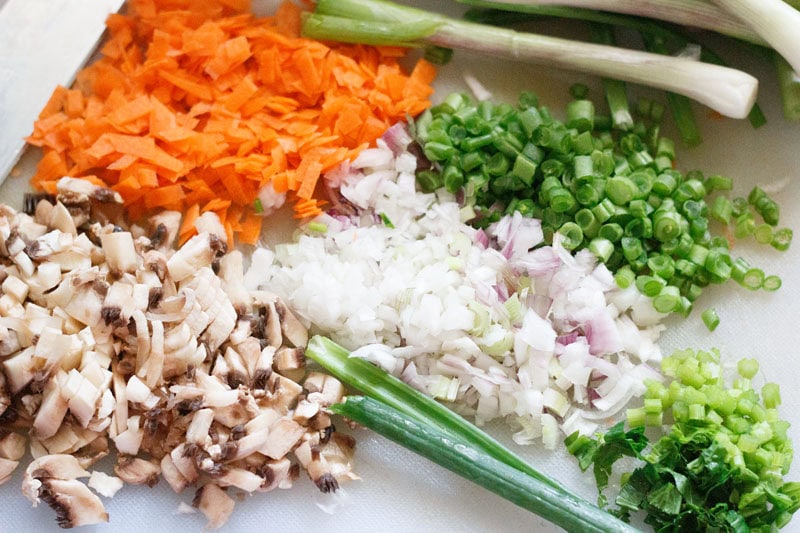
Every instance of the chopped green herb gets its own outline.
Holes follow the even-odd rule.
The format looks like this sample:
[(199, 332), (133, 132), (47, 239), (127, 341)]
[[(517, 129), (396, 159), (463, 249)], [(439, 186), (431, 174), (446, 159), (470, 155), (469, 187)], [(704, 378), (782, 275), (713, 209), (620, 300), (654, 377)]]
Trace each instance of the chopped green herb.
[(395, 227), (389, 218), (385, 213), (380, 213), (380, 216), (381, 220), (385, 226), (389, 228), (393, 228)]
[[(647, 381), (643, 407), (628, 410), (629, 432), (621, 421), (604, 434), (593, 438), (574, 433), (565, 440), (569, 453), (576, 457), (582, 471), (593, 467), (601, 505), (607, 504), (606, 490), (615, 463), (624, 455), (639, 461), (633, 471), (623, 475), (612, 513), (627, 521), (633, 513), (644, 512), (645, 522), (657, 531), (723, 531), (727, 532), (772, 531), (787, 524), (800, 505), (800, 483), (784, 481), (783, 475), (789, 471), (792, 458), (792, 445), (786, 433), (789, 424), (779, 418), (776, 409), (781, 400), (778, 385), (770, 383), (763, 385), (760, 396), (750, 383), (759, 370), (755, 359), (743, 359), (736, 365), (740, 378), (728, 387), (724, 380), (719, 352), (683, 350), (663, 359), (662, 370), (674, 380), (667, 385), (654, 381)], [(672, 419), (672, 424), (667, 433), (653, 444), (644, 436), (645, 426), (661, 425), (663, 416)]]

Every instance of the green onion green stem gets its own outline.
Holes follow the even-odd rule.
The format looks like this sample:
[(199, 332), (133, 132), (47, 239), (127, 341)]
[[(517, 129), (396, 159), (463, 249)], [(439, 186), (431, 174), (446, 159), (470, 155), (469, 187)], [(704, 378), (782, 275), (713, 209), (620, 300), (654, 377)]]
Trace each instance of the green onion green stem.
[(766, 39), (736, 17), (712, 3), (701, 0), (527, 0), (457, 0), (461, 3), (476, 7), (497, 9), (507, 11), (557, 16), (558, 11), (577, 10), (597, 13), (602, 12), (629, 15), (639, 18), (655, 19), (673, 23), (680, 26), (687, 26), (705, 29), (757, 44), (766, 44)]
[(305, 354), (347, 385), (400, 411), (417, 420), (452, 433), (488, 455), (530, 476), (554, 487), (564, 489), (562, 485), (542, 474), (490, 436), (449, 409), (374, 365), (361, 359), (351, 357), (348, 351), (331, 340), (320, 336), (314, 336), (309, 341)]
[(534, 34), (520, 32), (457, 20), (428, 11), (411, 8), (380, 0), (319, 0), (314, 13), (304, 17), (303, 35), (312, 38), (380, 45), (394, 45), (411, 47), (432, 45), (456, 49), (467, 49), (485, 54), (549, 65), (646, 85), (688, 96), (727, 116), (743, 119), (754, 105), (758, 81), (748, 74), (730, 68), (684, 59)]
[(419, 454), (459, 475), (540, 516), (569, 531), (594, 532), (636, 532), (634, 528), (582, 499), (565, 493), (561, 488), (546, 484), (511, 467), (449, 432), (429, 424), (381, 402), (368, 397), (349, 396), (343, 403), (332, 405), (332, 411), (348, 418)]
[(798, 41), (798, 28), (800, 28), (800, 11), (781, 0), (713, 0), (717, 5), (743, 21), (783, 56), (796, 72), (800, 72), (800, 41)]

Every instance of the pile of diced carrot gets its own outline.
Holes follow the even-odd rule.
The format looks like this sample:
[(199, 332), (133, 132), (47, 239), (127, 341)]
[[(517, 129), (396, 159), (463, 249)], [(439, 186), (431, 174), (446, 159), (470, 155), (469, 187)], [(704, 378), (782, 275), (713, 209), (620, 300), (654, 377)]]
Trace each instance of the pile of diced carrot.
[(287, 2), (270, 18), (253, 18), (247, 0), (130, 0), (127, 14), (112, 15), (107, 22), (109, 36), (102, 49), (102, 57), (78, 74), (75, 89), (57, 88), (36, 122), (29, 143), (43, 147), (43, 155), (32, 184), (51, 193), (60, 176), (86, 177), (121, 193), (132, 221), (156, 209), (178, 210), (188, 214), (182, 238), (190, 237), (193, 218), (206, 211), (215, 211), (226, 228), (230, 242), (257, 243), (262, 224), (256, 200), (259, 189), (270, 182), (275, 191), (289, 193), (297, 218), (316, 216), (324, 200), (315, 197), (318, 181), (323, 174), (370, 144), (393, 123), (423, 111), (428, 105), (435, 68), (421, 59), (409, 75), (397, 64), (403, 49), (323, 43), (300, 37), (301, 9)]

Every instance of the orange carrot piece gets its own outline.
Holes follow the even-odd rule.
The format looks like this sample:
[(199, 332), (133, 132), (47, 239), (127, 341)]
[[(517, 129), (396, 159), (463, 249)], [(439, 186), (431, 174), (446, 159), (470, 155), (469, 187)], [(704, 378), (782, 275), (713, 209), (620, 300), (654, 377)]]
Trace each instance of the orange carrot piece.
[(55, 151), (46, 151), (38, 165), (36, 176), (36, 184), (49, 181), (56, 181), (68, 173), (65, 159), (62, 155)]
[(67, 116), (71, 118), (79, 117), (83, 111), (84, 105), (84, 97), (80, 90), (68, 90), (66, 96), (64, 106), (64, 110)]
[(159, 75), (177, 87), (194, 96), (202, 100), (211, 100), (213, 96), (213, 92), (211, 88), (182, 75), (166, 71), (167, 70), (160, 70)]
[(215, 198), (204, 205), (201, 210), (202, 212), (211, 211), (216, 211), (225, 210), (232, 205), (230, 200), (224, 200), (219, 198)]
[(224, 98), (224, 105), (229, 111), (236, 112), (252, 97), (257, 93), (259, 89), (257, 85), (252, 81), (251, 77), (247, 76), (242, 81), (231, 93)]
[(45, 118), (55, 113), (60, 112), (63, 108), (65, 99), (68, 91), (65, 87), (58, 85), (54, 90), (49, 99), (38, 116), (39, 120)]
[(200, 214), (200, 209), (198, 204), (192, 204), (185, 212), (178, 234), (180, 244), (182, 244), (192, 236), (196, 231), (194, 224)]
[(241, 223), (241, 230), (239, 233), (239, 241), (245, 244), (254, 245), (258, 242), (260, 235), (263, 221), (263, 217), (253, 213), (246, 213), (244, 219)]
[(248, 40), (245, 36), (239, 36), (228, 40), (218, 47), (212, 59), (207, 64), (204, 70), (212, 79), (216, 79), (240, 65), (249, 58), (252, 54)]
[(123, 125), (149, 115), (153, 108), (153, 104), (150, 98), (146, 95), (141, 95), (135, 99), (124, 104), (110, 113), (108, 118), (111, 123), (118, 125)]
[(425, 85), (428, 85), (433, 82), (436, 76), (436, 67), (431, 63), (423, 59), (417, 62), (411, 74), (410, 79)]
[(122, 170), (128, 168), (136, 162), (138, 158), (136, 156), (129, 154), (124, 154), (115, 161), (107, 166), (106, 168), (110, 170)]
[(302, 20), (301, 21), (302, 11), (298, 6), (291, 2), (283, 2), (276, 11), (275, 18), (275, 25), (276, 29), (287, 36), (296, 37), (300, 35)]
[(323, 166), (317, 158), (317, 153), (314, 151), (301, 160), (296, 172), (296, 179), (301, 183), (296, 193), (297, 197), (305, 199), (310, 199), (313, 193), (322, 170)]
[(175, 184), (154, 189), (148, 192), (144, 199), (146, 208), (151, 209), (157, 207), (164, 207), (177, 204), (180, 205), (180, 201), (184, 198), (185, 194), (181, 185)]

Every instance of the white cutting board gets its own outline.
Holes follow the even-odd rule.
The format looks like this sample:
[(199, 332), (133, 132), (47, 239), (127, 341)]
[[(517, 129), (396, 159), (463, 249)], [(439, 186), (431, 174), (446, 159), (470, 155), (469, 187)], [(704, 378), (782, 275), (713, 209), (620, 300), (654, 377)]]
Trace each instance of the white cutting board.
[[(345, 486), (347, 497), (334, 514), (326, 514), (314, 504), (322, 500), (313, 484), (302, 476), (291, 490), (252, 495), (239, 503), (224, 531), (258, 531), (403, 532), (414, 531), (449, 532), (480, 532), (557, 531), (539, 518), (367, 431), (358, 431), (357, 437), (356, 470), (363, 480)], [(758, 357), (762, 370), (758, 379), (779, 382), (784, 403), (781, 414), (793, 424), (789, 435), (800, 445), (800, 358), (798, 352), (800, 321), (800, 241), (785, 253), (746, 244), (738, 245), (736, 250), (769, 273), (779, 274), (785, 283), (777, 293), (750, 292), (731, 284), (710, 288), (697, 303), (698, 310), (714, 305), (723, 321), (713, 334), (705, 330), (697, 311), (688, 320), (672, 319), (660, 345), (665, 353), (684, 347), (708, 348), (717, 346), (727, 358)], [(708, 119), (707, 109), (697, 107), (705, 142), (696, 149), (679, 148), (679, 167), (684, 170), (695, 168), (734, 177), (737, 193), (746, 194), (752, 186), (790, 178), (790, 182), (777, 197), (782, 209), (782, 223), (800, 232), (800, 123), (787, 123), (782, 119), (771, 67), (761, 59), (738, 49), (729, 51), (739, 58), (738, 64), (763, 79), (760, 99), (770, 123), (755, 132), (746, 121)], [(453, 62), (440, 70), (435, 99), (441, 99), (453, 90), (466, 90), (461, 75), (470, 70), (500, 99), (513, 102), (521, 89), (538, 91), (542, 101), (559, 111), (568, 100), (568, 86), (578, 80), (592, 85), (594, 97), (603, 98), (597, 80), (540, 67), (523, 65), (457, 52)], [(88, 531), (172, 532), (200, 530), (206, 522), (200, 514), (181, 516), (174, 514), (180, 501), (191, 503), (193, 492), (176, 495), (162, 482), (153, 488), (125, 486), (112, 500), (105, 500), (111, 523), (84, 529)], [(20, 474), (0, 488), (4, 509), (0, 517), (0, 531), (57, 531), (53, 512), (43, 504), (34, 510), (20, 493)], [(573, 459), (561, 450), (551, 453), (532, 447), (524, 448), (511, 446), (546, 473), (593, 501), (596, 495), (592, 477), (580, 473)], [(0, 189), (0, 200), (18, 208), (39, 154), (30, 149), (17, 168), (21, 176), (9, 178)], [(427, 2), (443, 10), (458, 10), (451, 2)], [(800, 516), (784, 530), (800, 532)], [(796, 462), (789, 477), (800, 481), (800, 469)], [(503, 428), (491, 427), (493, 434), (508, 440)]]

